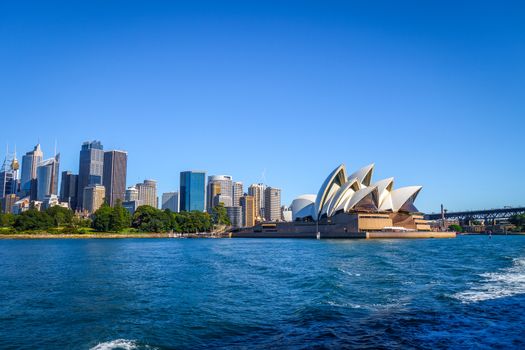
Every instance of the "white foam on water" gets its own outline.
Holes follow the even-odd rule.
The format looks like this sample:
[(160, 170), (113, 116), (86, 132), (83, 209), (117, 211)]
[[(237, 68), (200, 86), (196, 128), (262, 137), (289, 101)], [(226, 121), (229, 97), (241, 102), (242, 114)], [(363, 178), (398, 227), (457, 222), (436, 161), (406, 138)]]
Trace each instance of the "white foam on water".
[(333, 301), (327, 301), (326, 303), (331, 306), (337, 307), (348, 308), (358, 309), (362, 307), (361, 305), (352, 303), (337, 303)]
[(113, 340), (106, 342), (100, 343), (91, 349), (92, 350), (134, 350), (140, 348), (135, 340), (119, 339), (115, 339), (117, 340)]
[(512, 266), (500, 270), (496, 272), (488, 273), (484, 273), (480, 275), (483, 279), (478, 283), (465, 291), (454, 294), (453, 297), (465, 303), (470, 303), (513, 296), (520, 294), (525, 294), (525, 258), (518, 258), (513, 260)]

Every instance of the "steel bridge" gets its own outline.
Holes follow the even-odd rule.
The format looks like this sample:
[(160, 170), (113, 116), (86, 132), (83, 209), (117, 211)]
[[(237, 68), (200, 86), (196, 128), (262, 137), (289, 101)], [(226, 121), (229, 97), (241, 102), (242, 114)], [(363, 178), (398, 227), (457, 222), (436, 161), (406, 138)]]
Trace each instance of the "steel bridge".
[[(506, 207), (501, 209), (479, 210), (470, 211), (454, 212), (449, 212), (445, 211), (444, 214), (445, 219), (456, 219), (462, 222), (467, 222), (475, 220), (479, 221), (483, 220), (486, 224), (489, 223), (493, 223), (498, 220), (508, 219), (514, 215), (525, 214), (525, 207)], [(431, 214), (426, 214), (425, 217), (428, 220), (438, 220), (442, 218), (442, 213), (433, 213)]]

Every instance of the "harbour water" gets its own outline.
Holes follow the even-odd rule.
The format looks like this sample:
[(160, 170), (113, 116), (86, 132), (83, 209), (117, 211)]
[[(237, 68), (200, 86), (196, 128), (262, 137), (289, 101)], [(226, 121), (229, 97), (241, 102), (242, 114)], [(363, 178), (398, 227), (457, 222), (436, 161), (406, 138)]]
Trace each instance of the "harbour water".
[(132, 349), (259, 348), (420, 348), (525, 348), (525, 237), (507, 236), (472, 236), (437, 240), (320, 240), (198, 239), (32, 240), (0, 240), (0, 349)]

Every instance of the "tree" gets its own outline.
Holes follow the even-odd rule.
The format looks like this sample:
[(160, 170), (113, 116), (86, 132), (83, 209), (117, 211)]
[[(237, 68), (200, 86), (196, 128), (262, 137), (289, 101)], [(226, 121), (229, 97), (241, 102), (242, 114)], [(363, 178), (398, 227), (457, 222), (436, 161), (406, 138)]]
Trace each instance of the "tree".
[(0, 227), (13, 227), (16, 218), (15, 215), (8, 213), (5, 214), (1, 213), (0, 214)]
[(92, 226), (96, 231), (103, 232), (119, 232), (125, 229), (130, 227), (131, 221), (131, 216), (127, 209), (125, 209), (118, 201), (114, 208), (110, 207), (106, 202), (94, 213)]
[(99, 232), (111, 232), (111, 224), (112, 208), (105, 202), (99, 209), (97, 209), (93, 215), (93, 220), (92, 225), (93, 229)]
[(144, 205), (137, 208), (133, 216), (132, 226), (137, 229), (144, 232), (164, 232), (170, 229), (170, 216), (165, 212), (148, 205)]
[(455, 224), (453, 224), (449, 226), (449, 230), (456, 232), (463, 232), (463, 228), (459, 225)]
[(35, 209), (30, 209), (17, 216), (13, 227), (19, 231), (38, 230), (47, 230), (55, 225), (53, 219), (45, 212), (41, 212)]
[(212, 208), (212, 220), (213, 224), (218, 225), (231, 225), (231, 223), (229, 217), (228, 217), (226, 208), (225, 208), (223, 203), (218, 203), (220, 204)]
[(509, 219), (510, 223), (516, 226), (521, 229), (521, 228), (525, 228), (525, 214), (518, 214), (513, 216)]
[(59, 206), (53, 206), (48, 208), (45, 212), (51, 217), (55, 226), (57, 227), (65, 225), (71, 225), (74, 214), (72, 210)]
[(121, 205), (120, 201), (116, 201), (118, 202), (112, 210), (110, 217), (110, 230), (117, 232), (121, 231), (130, 227), (131, 223), (131, 215), (128, 210)]

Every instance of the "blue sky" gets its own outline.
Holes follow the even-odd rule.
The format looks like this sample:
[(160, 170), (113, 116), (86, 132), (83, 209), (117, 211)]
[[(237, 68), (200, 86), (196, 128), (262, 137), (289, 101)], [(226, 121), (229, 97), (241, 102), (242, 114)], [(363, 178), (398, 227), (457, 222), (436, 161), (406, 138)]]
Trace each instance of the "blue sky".
[(160, 192), (177, 189), (181, 170), (204, 169), (210, 174), (230, 174), (246, 184), (263, 181), (282, 190), (285, 205), (302, 193), (316, 193), (325, 176), (341, 162), (352, 169), (376, 162), (376, 179), (395, 176), (397, 186), (419, 184), (425, 186), (416, 204), (423, 211), (438, 211), (441, 203), (451, 210), (524, 205), (525, 59), (525, 5), (519, 1), (424, 1), (237, 1), (102, 1), (52, 2), (0, 1), (0, 116), (2, 123), (1, 144), (16, 145), (20, 156), (40, 139), (46, 156), (51, 155), (56, 138), (62, 157), (61, 170), (78, 171), (78, 155), (82, 141), (96, 139), (103, 141), (105, 149), (123, 149), (129, 152), (128, 184), (148, 178), (158, 179)]

